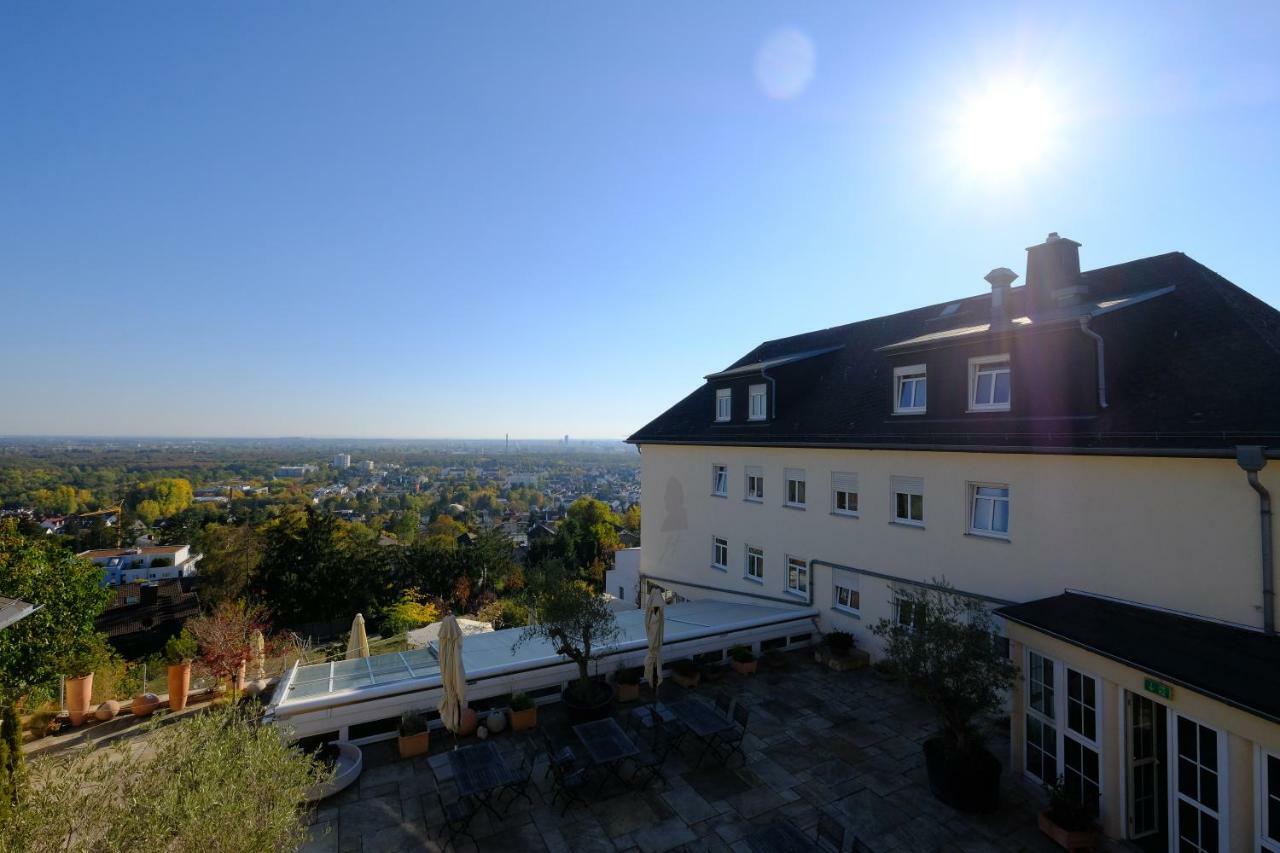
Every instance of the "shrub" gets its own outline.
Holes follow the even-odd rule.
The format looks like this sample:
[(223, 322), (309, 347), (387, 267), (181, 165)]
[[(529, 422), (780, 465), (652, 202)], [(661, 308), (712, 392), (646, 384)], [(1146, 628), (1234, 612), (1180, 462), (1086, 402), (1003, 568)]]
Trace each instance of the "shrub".
[(263, 850), (293, 850), (306, 839), (302, 802), (307, 789), (325, 774), (312, 758), (290, 746), (278, 728), (260, 725), (241, 709), (225, 708), (147, 730), (148, 749), (138, 749), (136, 740), (97, 750), (68, 752), (59, 756), (32, 762), (19, 794), (19, 807), (0, 817), (0, 851), (166, 850), (176, 853), (216, 850), (220, 853), (256, 853)]
[(833, 631), (825, 635), (824, 640), (825, 643), (832, 653), (838, 656), (846, 656), (854, 648), (855, 642), (855, 638), (851, 633), (842, 631)]
[(517, 693), (512, 696), (510, 703), (510, 709), (513, 711), (526, 711), (535, 707), (535, 703), (533, 699), (525, 693)]
[(198, 651), (198, 644), (193, 634), (185, 628), (182, 632), (169, 638), (165, 646), (165, 658), (168, 664), (177, 665), (193, 661)]
[(755, 660), (755, 656), (750, 647), (746, 646), (736, 646), (730, 649), (729, 654), (732, 659), (739, 663), (749, 663)]
[(528, 607), (520, 601), (508, 598), (492, 600), (477, 611), (476, 620), (492, 624), (495, 630), (499, 630), (518, 627), (523, 627), (528, 624)]
[(420, 712), (406, 711), (401, 714), (399, 726), (399, 734), (403, 737), (409, 737), (427, 731), (429, 727), (426, 719)]
[(898, 591), (903, 607), (914, 615), (910, 625), (882, 618), (871, 630), (886, 641), (886, 656), (915, 693), (923, 697), (938, 714), (948, 746), (965, 753), (982, 751), (981, 723), (1002, 709), (1005, 695), (1017, 670), (997, 646), (991, 614), (977, 599), (954, 593), (944, 579), (934, 579), (935, 588), (915, 587)]
[(1064, 776), (1059, 776), (1053, 785), (1045, 784), (1044, 787), (1049, 796), (1049, 818), (1062, 829), (1075, 832), (1094, 829), (1100, 813), (1098, 800), (1095, 796), (1091, 802), (1082, 802), (1080, 797), (1068, 790)]
[(428, 601), (416, 590), (412, 588), (404, 591), (399, 601), (389, 607), (383, 622), (382, 629), (384, 636), (396, 636), (436, 622), (440, 619), (440, 609), (434, 604)]

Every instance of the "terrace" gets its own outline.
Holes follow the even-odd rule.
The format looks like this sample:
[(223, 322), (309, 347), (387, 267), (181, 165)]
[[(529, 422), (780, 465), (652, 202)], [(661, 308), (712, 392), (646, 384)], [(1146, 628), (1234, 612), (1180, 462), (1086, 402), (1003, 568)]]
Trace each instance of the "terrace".
[[(551, 808), (552, 784), (544, 778), (545, 758), (535, 765), (530, 803), (517, 797), (498, 809), (501, 819), (481, 811), (469, 827), (480, 851), (701, 851), (748, 850), (747, 838), (769, 824), (785, 819), (812, 839), (820, 808), (843, 824), (849, 834), (844, 848), (877, 851), (1050, 851), (1058, 849), (1036, 829), (1037, 796), (1012, 776), (1004, 778), (1001, 810), (991, 815), (965, 815), (937, 802), (926, 787), (920, 744), (936, 729), (930, 711), (895, 682), (887, 682), (870, 670), (836, 674), (817, 665), (805, 649), (773, 655), (756, 675), (742, 676), (726, 669), (718, 682), (683, 691), (668, 679), (660, 688), (664, 703), (691, 695), (710, 701), (718, 692), (729, 695), (751, 711), (743, 755), (727, 763), (709, 760), (696, 767), (697, 747), (673, 751), (666, 760), (662, 780), (640, 788), (617, 783), (592, 787), (586, 804)], [(392, 742), (366, 743), (364, 772), (357, 785), (320, 804), (311, 816), (309, 851), (441, 850), (445, 848), (438, 792), (448, 804), (459, 797), (446, 757), (454, 738), (436, 730), (430, 755), (399, 761)], [(512, 764), (526, 742), (545, 731), (568, 743), (572, 739), (559, 704), (540, 707), (538, 730), (520, 733), (501, 732), (490, 739)], [(1007, 766), (1008, 731), (994, 729), (990, 745)], [(614, 717), (623, 723), (632, 706), (618, 705)], [(469, 852), (474, 846), (464, 838), (457, 849)]]

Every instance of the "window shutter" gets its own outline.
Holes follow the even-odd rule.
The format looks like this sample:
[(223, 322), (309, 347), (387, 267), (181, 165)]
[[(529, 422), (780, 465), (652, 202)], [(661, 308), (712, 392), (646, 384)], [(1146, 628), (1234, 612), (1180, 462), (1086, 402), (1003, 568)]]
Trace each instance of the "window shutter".
[(746, 474), (749, 478), (751, 476), (762, 477), (763, 475), (763, 470), (761, 466), (746, 466)]
[(787, 480), (794, 480), (805, 481), (805, 473), (803, 469), (786, 468), (785, 471), (785, 476)]
[(858, 475), (854, 473), (847, 473), (833, 472), (831, 476), (832, 480), (832, 490), (837, 491), (857, 493), (858, 489)]
[(917, 477), (894, 476), (891, 478), (893, 493), (904, 493), (914, 495), (923, 495), (923, 478)]

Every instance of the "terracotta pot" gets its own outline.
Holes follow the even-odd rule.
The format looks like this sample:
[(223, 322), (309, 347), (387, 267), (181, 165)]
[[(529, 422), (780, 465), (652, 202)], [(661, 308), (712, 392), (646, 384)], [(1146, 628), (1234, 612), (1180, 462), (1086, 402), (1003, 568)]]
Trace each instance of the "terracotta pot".
[(180, 711), (186, 707), (190, 687), (191, 667), (190, 661), (175, 665), (169, 665), (167, 669), (168, 703), (171, 710)]
[(634, 684), (615, 683), (617, 701), (625, 703), (638, 701), (640, 693), (640, 686), (638, 683)]
[(683, 675), (673, 671), (672, 676), (673, 680), (679, 685), (684, 688), (692, 688), (697, 686), (700, 681), (700, 673), (695, 671), (692, 675)]
[(403, 759), (425, 754), (429, 751), (429, 731), (424, 731), (411, 735), (399, 735), (397, 743), (399, 756)]
[(106, 700), (100, 704), (96, 710), (94, 715), (97, 720), (104, 722), (112, 720), (119, 712), (120, 707), (118, 702), (114, 700)]
[(233, 695), (237, 697), (242, 694), (246, 681), (246, 661), (241, 661), (235, 673), (233, 687)]
[(744, 662), (731, 658), (730, 663), (735, 672), (744, 675), (754, 674), (757, 671), (758, 661), (754, 659)]
[(507, 724), (506, 714), (494, 709), (486, 717), (485, 724), (486, 728), (493, 734), (499, 733), (505, 729)]
[(510, 710), (510, 723), (512, 731), (521, 731), (531, 729), (535, 727), (537, 722), (537, 707), (536, 706), (520, 711)]
[(88, 715), (90, 708), (93, 683), (93, 672), (88, 675), (65, 679), (66, 704), (72, 725), (80, 725)]
[(1094, 850), (1097, 842), (1097, 831), (1093, 829), (1072, 831), (1058, 826), (1050, 817), (1047, 809), (1038, 813), (1038, 826), (1042, 832), (1060, 846), (1068, 851), (1081, 850)]
[(469, 736), (475, 733), (477, 728), (477, 716), (474, 710), (467, 708), (463, 710), (459, 731), (457, 734), (464, 737)]
[(136, 716), (142, 718), (148, 716), (156, 710), (161, 704), (159, 699), (154, 693), (141, 693), (134, 696), (131, 705), (131, 712)]

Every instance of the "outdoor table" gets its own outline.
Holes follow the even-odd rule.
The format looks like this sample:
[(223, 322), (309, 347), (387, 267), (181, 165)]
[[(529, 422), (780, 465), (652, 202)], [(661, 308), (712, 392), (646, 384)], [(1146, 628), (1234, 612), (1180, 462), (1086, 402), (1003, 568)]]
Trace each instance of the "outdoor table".
[(747, 835), (744, 839), (748, 848), (756, 853), (805, 853), (815, 849), (815, 844), (787, 820), (775, 820), (757, 832)]
[(707, 704), (693, 699), (684, 699), (668, 706), (680, 721), (684, 723), (693, 734), (704, 741), (706, 745), (698, 758), (699, 765), (710, 749), (716, 735), (734, 727), (735, 723)]
[(496, 746), (488, 741), (448, 752), (448, 759), (460, 796), (473, 797), (496, 817), (501, 817), (489, 802), (495, 791), (504, 786), (507, 779), (507, 768)]
[(639, 721), (647, 728), (652, 725), (650, 710), (654, 711), (664, 723), (670, 723), (677, 719), (675, 712), (666, 704), (658, 702), (637, 706), (630, 711), (631, 717)]
[(617, 769), (621, 761), (639, 754), (640, 750), (613, 718), (609, 717), (603, 719), (580, 724), (573, 727), (574, 733), (583, 744), (594, 764), (606, 766), (615, 777), (622, 781)]

